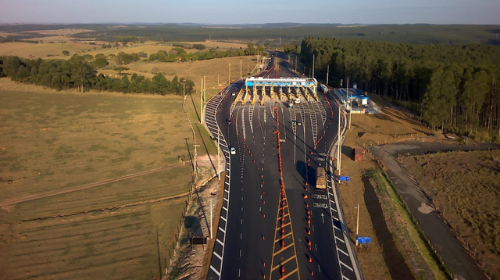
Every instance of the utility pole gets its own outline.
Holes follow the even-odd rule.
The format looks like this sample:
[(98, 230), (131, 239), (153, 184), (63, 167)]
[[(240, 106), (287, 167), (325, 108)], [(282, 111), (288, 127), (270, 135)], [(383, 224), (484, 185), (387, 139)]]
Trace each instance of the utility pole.
[(314, 70), (315, 66), (315, 56), (313, 53), (313, 59), (312, 74), (312, 78), (314, 78), (314, 72), (315, 68)]
[(201, 78), (200, 91), (200, 123), (203, 124), (202, 111), (203, 113), (203, 78)]
[(194, 166), (195, 178), (195, 182), (197, 179), (197, 147), (201, 146), (199, 145), (194, 144), (195, 153), (194, 154), (194, 164), (193, 168)]
[[(352, 106), (352, 101), (350, 97), (349, 99), (349, 108), (350, 106), (349, 115), (349, 124), (348, 128), (349, 130), (351, 126), (351, 122)], [(349, 79), (349, 78), (347, 78), (347, 89), (348, 91)]]
[(228, 85), (232, 84), (231, 83), (231, 77), (230, 79), (231, 71), (231, 65), (229, 62), (228, 73)]
[(326, 84), (328, 87), (329, 75), (329, 65), (327, 65), (327, 71), (326, 80)]
[(220, 181), (220, 173), (221, 169), (220, 164), (220, 131), (218, 128), (218, 140), (217, 145), (218, 155), (217, 153), (218, 158), (217, 175), (217, 176)]
[(211, 212), (213, 212), (212, 208), (213, 210), (212, 203), (212, 199), (210, 199), (210, 239), (214, 238), (213, 237), (212, 233), (213, 231), (213, 213)]
[(341, 108), (339, 105), (338, 110), (338, 133), (337, 140), (338, 138), (337, 147), (337, 166), (338, 174), (340, 177), (340, 152), (341, 138), (340, 140), (341, 132), (341, 115), (340, 110), (341, 112)]
[(204, 76), (203, 80), (204, 78), (203, 87), (204, 87), (203, 94), (203, 99), (206, 100), (206, 77), (204, 74)]
[(357, 220), (356, 235), (356, 246), (358, 246), (358, 240), (359, 224), (359, 204), (358, 202), (357, 211)]

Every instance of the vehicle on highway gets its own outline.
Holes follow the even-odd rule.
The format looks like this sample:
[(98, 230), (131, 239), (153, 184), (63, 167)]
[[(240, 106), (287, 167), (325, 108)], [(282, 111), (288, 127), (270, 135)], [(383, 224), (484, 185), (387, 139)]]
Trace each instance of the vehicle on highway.
[(301, 126), (302, 124), (302, 122), (300, 121), (295, 122), (297, 123), (297, 125)]
[(316, 171), (316, 190), (321, 191), (325, 191), (326, 189), (326, 188), (325, 169), (321, 167), (318, 167)]
[(296, 98), (295, 101), (296, 104), (302, 103), (301, 102), (300, 98)]
[(230, 153), (233, 155), (237, 154), (236, 153), (236, 151), (234, 147), (231, 147), (230, 149)]

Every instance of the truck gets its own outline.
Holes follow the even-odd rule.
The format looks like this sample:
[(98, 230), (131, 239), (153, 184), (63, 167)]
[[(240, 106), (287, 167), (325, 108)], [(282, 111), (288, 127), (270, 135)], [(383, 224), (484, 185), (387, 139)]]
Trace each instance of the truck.
[(325, 169), (322, 167), (318, 167), (316, 171), (316, 190), (319, 191), (325, 191), (326, 189), (326, 184)]

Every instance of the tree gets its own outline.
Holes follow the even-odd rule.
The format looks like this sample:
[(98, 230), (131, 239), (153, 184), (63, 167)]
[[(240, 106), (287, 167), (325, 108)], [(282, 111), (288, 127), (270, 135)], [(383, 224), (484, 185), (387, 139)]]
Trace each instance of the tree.
[(21, 65), (20, 65), (18, 70), (17, 73), (16, 78), (18, 81), (22, 81), (25, 80), (30, 77), (30, 72), (25, 66)]
[(69, 56), (70, 52), (66, 50), (63, 50), (62, 53), (64, 56)]
[(123, 76), (120, 82), (120, 91), (125, 92), (125, 93), (129, 91), (128, 90), (130, 83), (127, 77), (128, 76), (124, 76), (124, 78)]
[(118, 67), (114, 67), (113, 70), (117, 71), (119, 75), (121, 75), (123, 71), (129, 70), (131, 68), (120, 66), (116, 66)]
[(425, 93), (423, 103), (423, 118), (434, 128), (440, 125), (442, 130), (444, 129), (444, 123), (449, 117), (449, 112), (456, 99), (456, 90), (454, 77), (452, 71), (445, 71), (441, 68), (438, 68), (433, 74), (430, 81), (427, 92)]
[(105, 56), (103, 54), (102, 56), (96, 55), (96, 57), (94, 61), (94, 66), (95, 64), (96, 68), (100, 69), (108, 65), (108, 62)]

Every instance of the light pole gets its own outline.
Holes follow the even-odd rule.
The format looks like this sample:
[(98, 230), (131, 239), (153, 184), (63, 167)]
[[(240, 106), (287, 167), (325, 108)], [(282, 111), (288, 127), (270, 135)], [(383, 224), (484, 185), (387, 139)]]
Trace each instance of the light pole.
[(217, 153), (218, 158), (217, 175), (217, 176), (220, 181), (220, 169), (221, 171), (220, 162), (220, 131), (218, 128), (218, 141), (217, 145), (218, 155)]
[(203, 113), (203, 78), (201, 78), (200, 91), (200, 123), (203, 124), (202, 111)]
[(357, 219), (356, 234), (356, 246), (358, 246), (358, 238), (359, 234), (358, 236), (359, 230), (359, 204), (358, 202), (357, 211)]
[[(340, 152), (341, 138), (340, 140), (341, 132), (341, 108), (339, 105), (338, 110), (338, 124), (337, 149), (337, 168), (339, 176), (340, 176)], [(340, 180), (339, 181), (340, 183)]]

